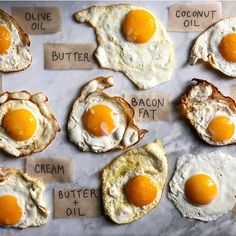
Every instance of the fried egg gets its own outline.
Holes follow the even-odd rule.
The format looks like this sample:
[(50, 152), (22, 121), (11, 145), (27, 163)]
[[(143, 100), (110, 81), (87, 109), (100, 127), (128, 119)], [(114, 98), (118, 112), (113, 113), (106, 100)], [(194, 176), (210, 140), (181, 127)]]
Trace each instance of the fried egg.
[(95, 55), (101, 67), (124, 73), (127, 77), (137, 85), (139, 89), (146, 89), (151, 88), (170, 79), (173, 67), (173, 60), (174, 50), (166, 31), (163, 26), (155, 16), (148, 10), (142, 7), (128, 4), (117, 4), (119, 5), (99, 6), (94, 6), (80, 11), (75, 14), (76, 20), (81, 23), (88, 23), (95, 29), (97, 38), (98, 46)]
[(134, 119), (134, 110), (125, 100), (120, 97), (111, 97), (104, 93), (102, 90), (113, 86), (113, 77), (98, 77), (85, 85), (82, 90), (79, 98), (74, 103), (68, 122), (68, 133), (69, 139), (79, 147), (82, 151), (103, 152), (114, 149), (125, 149), (138, 142), (144, 135), (147, 131), (144, 129), (139, 129), (136, 125)]
[(191, 50), (189, 60), (190, 64), (194, 64), (200, 59), (208, 63), (216, 69), (227, 75), (232, 77), (236, 77), (236, 26), (235, 28), (236, 22), (236, 17), (229, 18), (223, 19), (213, 25), (201, 34), (196, 40)]
[(47, 98), (44, 94), (40, 93), (34, 94), (33, 95), (26, 91), (22, 91), (20, 92), (6, 92), (0, 95), (0, 149), (1, 149), (10, 154), (17, 157), (28, 155), (35, 152), (39, 152), (45, 149), (51, 142), (55, 137), (56, 133), (60, 131), (59, 126), (55, 118), (46, 103), (47, 102)]
[(42, 195), (45, 189), (43, 183), (36, 179), (31, 177), (25, 173), (18, 169), (11, 168), (7, 169), (0, 168), (0, 225), (6, 227), (26, 228), (32, 226), (39, 226), (47, 223), (48, 217), (49, 212), (42, 199)]
[(193, 84), (188, 87), (186, 92), (181, 98), (181, 102), (183, 114), (190, 122), (200, 137), (202, 139), (209, 144), (218, 146), (236, 143), (236, 133), (235, 129), (236, 125), (236, 105), (233, 99), (229, 97), (225, 97), (215, 86), (210, 83), (206, 81), (197, 79), (193, 79)]
[(164, 150), (160, 141), (156, 140), (155, 142), (143, 146), (143, 147), (131, 149), (117, 158), (104, 169), (102, 175), (102, 191), (103, 203), (105, 214), (109, 216), (115, 223), (120, 224), (130, 223), (142, 217), (158, 205), (160, 201), (167, 177), (168, 165)]
[(204, 153), (197, 155), (186, 155), (179, 157), (174, 175), (169, 184), (170, 187), (168, 195), (183, 216), (204, 221), (212, 221), (225, 214), (234, 208), (236, 200), (236, 186), (235, 181), (236, 175), (235, 171), (236, 165), (236, 159), (219, 151), (217, 151), (210, 153)]
[(26, 48), (26, 46), (30, 46), (30, 42), (28, 37), (20, 27), (16, 20), (0, 9), (0, 71), (5, 72), (10, 72), (23, 70), (28, 67), (29, 67), (32, 61), (32, 56)]

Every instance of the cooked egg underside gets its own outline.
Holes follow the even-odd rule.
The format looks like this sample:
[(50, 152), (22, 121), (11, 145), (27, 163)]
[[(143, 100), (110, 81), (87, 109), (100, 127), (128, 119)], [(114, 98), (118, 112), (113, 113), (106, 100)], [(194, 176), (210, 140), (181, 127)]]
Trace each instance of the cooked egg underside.
[[(236, 174), (235, 175), (236, 162), (234, 158), (219, 151), (211, 153), (206, 153), (200, 154), (195, 156), (190, 154), (180, 157), (178, 160), (175, 172), (173, 177), (169, 184), (170, 188), (168, 196), (179, 210), (184, 217), (192, 218), (197, 219), (204, 221), (212, 221), (232, 210), (235, 204), (236, 188), (235, 182)], [(193, 174), (204, 173), (212, 177), (216, 182), (218, 186), (218, 192), (216, 197), (210, 204), (206, 205), (194, 205), (189, 202), (186, 197), (184, 191), (184, 184)]]
[(32, 61), (32, 57), (28, 50), (25, 47), (30, 44), (28, 37), (22, 30), (14, 19), (1, 10), (0, 11), (0, 25), (2, 25), (6, 27), (10, 30), (11, 34), (11, 39), (12, 43), (10, 47), (6, 53), (2, 54), (0, 54), (0, 71), (5, 72), (9, 72), (18, 71), (22, 70), (26, 68), (30, 65)]
[(190, 53), (189, 60), (189, 64), (194, 64), (200, 59), (206, 62), (209, 62), (211, 66), (225, 74), (232, 77), (236, 77), (236, 64), (228, 61), (224, 58), (220, 52), (219, 47), (221, 41), (224, 36), (232, 33), (236, 33), (236, 17), (232, 17), (223, 19), (214, 24), (200, 35), (195, 41)]
[[(0, 148), (6, 152), (10, 154), (18, 157), (23, 156), (30, 154), (34, 152), (39, 152), (45, 149), (51, 142), (55, 138), (56, 132), (61, 131), (56, 120), (46, 103), (47, 98), (41, 93), (30, 95), (27, 91), (18, 92), (10, 93), (6, 92), (0, 96), (0, 144)], [(37, 127), (32, 137), (24, 141), (16, 141), (9, 136), (6, 132), (3, 126), (3, 121), (4, 117), (9, 110), (25, 109), (31, 112), (36, 119)]]
[[(102, 190), (104, 210), (107, 215), (115, 222), (119, 224), (129, 223), (140, 218), (151, 210), (159, 203), (165, 183), (167, 176), (168, 167), (167, 166), (167, 161), (161, 142), (157, 141), (155, 142), (136, 149), (133, 149), (118, 157), (109, 165), (103, 170), (102, 179)], [(152, 181), (158, 185), (158, 191), (156, 197), (153, 202), (147, 205), (140, 207), (134, 205), (128, 201), (124, 193), (124, 187), (131, 177), (137, 176), (139, 175), (145, 175), (149, 177)]]
[(41, 182), (36, 179), (29, 176), (18, 169), (13, 168), (4, 170), (0, 167), (0, 176), (1, 180), (0, 185), (0, 197), (7, 195), (12, 195), (16, 197), (22, 209), (22, 217), (19, 223), (15, 225), (3, 225), (1, 226), (9, 227), (26, 228), (32, 226), (39, 226), (47, 223), (48, 217), (49, 212), (44, 203), (42, 199), (42, 194), (44, 190), (44, 186)]
[(122, 72), (141, 89), (147, 89), (169, 80), (173, 69), (174, 51), (173, 46), (164, 28), (155, 16), (157, 28), (154, 35), (148, 43), (138, 44), (126, 41), (121, 30), (123, 21), (125, 16), (130, 10), (137, 9), (143, 9), (147, 11), (147, 9), (133, 5), (123, 4), (118, 5), (104, 6), (94, 6), (84, 10), (82, 10), (75, 14), (76, 18), (78, 22), (87, 22), (95, 29), (97, 38), (98, 46), (95, 55), (99, 62), (101, 67)]
[(236, 107), (235, 103), (233, 99), (229, 97), (225, 97), (215, 86), (208, 82), (203, 80), (194, 79), (195, 84), (191, 85), (187, 88), (187, 92), (181, 97), (181, 101), (184, 114), (198, 134), (204, 141), (212, 145), (217, 145), (217, 146), (230, 144), (236, 142), (236, 132), (230, 139), (219, 142), (214, 141), (208, 133), (207, 128), (209, 123), (214, 117), (221, 116), (228, 117), (236, 126)]

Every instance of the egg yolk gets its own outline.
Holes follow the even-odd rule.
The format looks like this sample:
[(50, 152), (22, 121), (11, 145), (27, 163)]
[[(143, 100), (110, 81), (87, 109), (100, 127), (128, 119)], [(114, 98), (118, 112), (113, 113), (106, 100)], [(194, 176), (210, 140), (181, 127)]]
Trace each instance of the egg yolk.
[(137, 206), (143, 206), (151, 203), (155, 198), (157, 194), (157, 185), (147, 176), (136, 176), (131, 179), (128, 182), (125, 186), (125, 194), (128, 200), (133, 204)]
[(9, 195), (5, 195), (5, 196), (0, 197), (0, 224), (7, 225), (13, 225), (19, 223), (21, 219), (22, 215), (22, 208), (18, 205), (17, 200), (14, 196)]
[(233, 34), (229, 34), (223, 37), (220, 43), (219, 48), (220, 52), (225, 59), (230, 62), (236, 62), (236, 33), (231, 33)]
[(208, 134), (210, 135), (213, 140), (217, 142), (221, 142), (229, 139), (233, 136), (235, 127), (234, 126), (234, 125), (230, 120), (228, 117), (220, 116), (213, 118), (210, 122), (207, 129)]
[(185, 194), (187, 198), (192, 204), (201, 205), (206, 205), (213, 201), (217, 194), (217, 186), (213, 179), (209, 176), (205, 174), (197, 174), (190, 177), (185, 184)]
[(11, 110), (7, 112), (3, 120), (3, 126), (7, 134), (13, 139), (17, 141), (21, 141), (29, 139), (34, 133), (36, 129), (36, 121), (32, 113), (27, 110), (23, 109), (20, 109), (16, 110)]
[(145, 43), (151, 39), (154, 34), (156, 30), (156, 22), (154, 16), (148, 12), (144, 10), (131, 10), (125, 17), (125, 18), (123, 22), (123, 31), (125, 36), (128, 41), (131, 41), (137, 43)]
[(5, 26), (1, 25), (0, 26), (0, 54), (2, 54), (6, 53), (9, 48), (10, 48), (11, 44), (11, 33)]
[(84, 125), (86, 130), (91, 134), (98, 137), (105, 136), (111, 134), (115, 128), (115, 124), (113, 116), (113, 112), (112, 109), (105, 105), (97, 104), (99, 105), (95, 105), (88, 109), (88, 111), (84, 114), (83, 119)]

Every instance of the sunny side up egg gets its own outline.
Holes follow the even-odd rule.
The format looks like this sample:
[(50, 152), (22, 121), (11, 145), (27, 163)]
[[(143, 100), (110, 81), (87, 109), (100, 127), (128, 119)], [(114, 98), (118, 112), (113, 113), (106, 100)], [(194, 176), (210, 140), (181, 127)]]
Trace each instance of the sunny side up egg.
[(26, 228), (32, 226), (39, 226), (47, 223), (48, 217), (49, 212), (42, 199), (42, 195), (45, 188), (44, 187), (43, 183), (36, 179), (31, 177), (25, 173), (18, 169), (11, 168), (7, 169), (0, 168), (0, 225), (6, 227)]
[(76, 20), (81, 23), (85, 22), (90, 24), (95, 29), (98, 45), (95, 55), (102, 68), (111, 69), (115, 71), (119, 71), (123, 73), (141, 89), (146, 89), (151, 88), (170, 79), (173, 67), (174, 55), (174, 50), (166, 31), (163, 26), (153, 14), (145, 8), (138, 6), (126, 4), (117, 4), (119, 5), (99, 6), (94, 6), (80, 11), (75, 14)]
[(52, 141), (60, 130), (59, 126), (55, 118), (46, 103), (47, 101), (47, 97), (41, 93), (33, 94), (33, 95), (25, 91), (15, 92), (12, 93), (6, 92), (0, 95), (0, 149), (1, 149), (10, 154), (17, 157), (28, 155), (35, 152), (39, 152), (45, 149)]
[(204, 153), (196, 155), (186, 155), (179, 157), (174, 175), (169, 184), (170, 187), (168, 196), (179, 210), (184, 217), (192, 218), (204, 221), (212, 221), (216, 219), (234, 208), (236, 201), (236, 186), (235, 181), (236, 175), (235, 171), (236, 165), (236, 159), (219, 151), (209, 153)]
[(103, 90), (113, 86), (113, 77), (98, 77), (85, 85), (81, 91), (79, 98), (75, 100), (68, 122), (68, 133), (69, 139), (79, 147), (83, 151), (90, 151), (99, 153), (115, 149), (125, 149), (137, 143), (145, 134), (147, 130), (138, 128), (135, 123), (134, 118), (134, 110), (123, 98), (116, 96), (117, 97), (112, 97), (103, 92)]
[(225, 74), (232, 77), (236, 77), (236, 17), (231, 17), (229, 18), (223, 19), (213, 25), (205, 31), (198, 37), (194, 43), (193, 47), (192, 47), (189, 59), (190, 64), (194, 64), (200, 59), (206, 62), (209, 62), (211, 66)]
[(236, 105), (233, 99), (229, 97), (225, 97), (215, 86), (210, 83), (206, 81), (197, 79), (192, 79), (193, 83), (187, 88), (185, 93), (181, 96), (181, 105), (183, 114), (185, 118), (187, 118), (200, 137), (202, 139), (209, 144), (218, 146), (236, 143)]
[(155, 142), (143, 146), (139, 148), (134, 148), (119, 156), (106, 167), (104, 169), (102, 175), (102, 192), (104, 211), (115, 223), (120, 224), (130, 223), (142, 217), (158, 205), (161, 199), (167, 176), (168, 168), (167, 159), (164, 150), (160, 141), (156, 140)]
[(18, 71), (22, 70), (26, 68), (31, 65), (32, 60), (32, 56), (26, 48), (26, 46), (30, 46), (30, 42), (28, 37), (23, 31), (20, 27), (16, 20), (0, 9), (0, 71), (5, 72), (9, 72)]

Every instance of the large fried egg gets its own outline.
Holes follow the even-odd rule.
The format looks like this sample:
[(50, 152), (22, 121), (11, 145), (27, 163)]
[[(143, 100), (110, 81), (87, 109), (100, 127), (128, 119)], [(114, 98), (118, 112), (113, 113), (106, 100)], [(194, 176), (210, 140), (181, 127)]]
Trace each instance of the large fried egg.
[(206, 142), (211, 145), (225, 145), (229, 144), (236, 143), (236, 105), (233, 99), (229, 97), (225, 97), (215, 86), (208, 82), (203, 80), (193, 79), (193, 84), (188, 87), (186, 92), (181, 98), (181, 102), (183, 114), (190, 122), (200, 137)]
[(236, 175), (235, 171), (236, 165), (236, 159), (219, 151), (216, 151), (211, 153), (204, 153), (197, 155), (186, 155), (179, 157), (174, 175), (169, 184), (170, 188), (168, 196), (179, 210), (184, 217), (192, 218), (204, 221), (212, 221), (225, 214), (234, 208), (236, 201), (236, 186), (235, 181)]
[(38, 93), (33, 95), (25, 91), (15, 92), (12, 93), (6, 92), (0, 95), (0, 149), (1, 149), (10, 154), (17, 157), (28, 155), (35, 152), (39, 152), (45, 149), (51, 142), (55, 137), (56, 133), (60, 131), (57, 121), (50, 110), (47, 104), (47, 97), (41, 93)]
[(26, 48), (26, 46), (30, 46), (30, 42), (28, 37), (20, 27), (16, 20), (0, 9), (0, 71), (5, 72), (9, 72), (18, 71), (22, 70), (26, 68), (30, 65), (32, 60), (32, 56)]
[(174, 50), (166, 31), (163, 26), (155, 16), (148, 10), (142, 7), (128, 4), (117, 4), (119, 5), (99, 6), (93, 6), (87, 9), (82, 10), (75, 14), (75, 17), (78, 22), (85, 22), (90, 24), (95, 29), (97, 38), (98, 46), (95, 55), (99, 62), (102, 68), (112, 69), (112, 70), (122, 72), (141, 89), (146, 89), (151, 88), (170, 79), (173, 67), (173, 60)]
[(42, 199), (42, 195), (45, 188), (43, 184), (38, 180), (29, 176), (25, 173), (18, 169), (10, 168), (12, 169), (6, 169), (0, 168), (0, 225), (5, 227), (9, 227), (26, 228), (32, 226), (39, 226), (47, 223), (48, 217), (49, 212)]
[(112, 86), (113, 86), (113, 77), (100, 77), (91, 81), (84, 86), (78, 99), (74, 103), (68, 122), (68, 131), (69, 139), (79, 147), (82, 151), (105, 152), (112, 149), (125, 149), (138, 142), (144, 135), (147, 131), (144, 129), (139, 129), (136, 125), (134, 119), (134, 111), (130, 105), (125, 100), (120, 97), (111, 97), (101, 91)]
[(190, 56), (189, 60), (190, 64), (194, 64), (200, 59), (206, 62), (209, 62), (211, 66), (225, 74), (232, 77), (236, 77), (236, 26), (235, 28), (236, 22), (236, 17), (229, 18), (223, 19), (213, 25), (201, 34), (196, 40), (191, 50)]
[(167, 177), (168, 165), (164, 150), (160, 141), (156, 140), (156, 141), (139, 148), (132, 149), (118, 157), (103, 170), (102, 177), (102, 190), (103, 204), (105, 212), (113, 221), (119, 224), (123, 224), (132, 222), (142, 217), (158, 205), (160, 201)]

